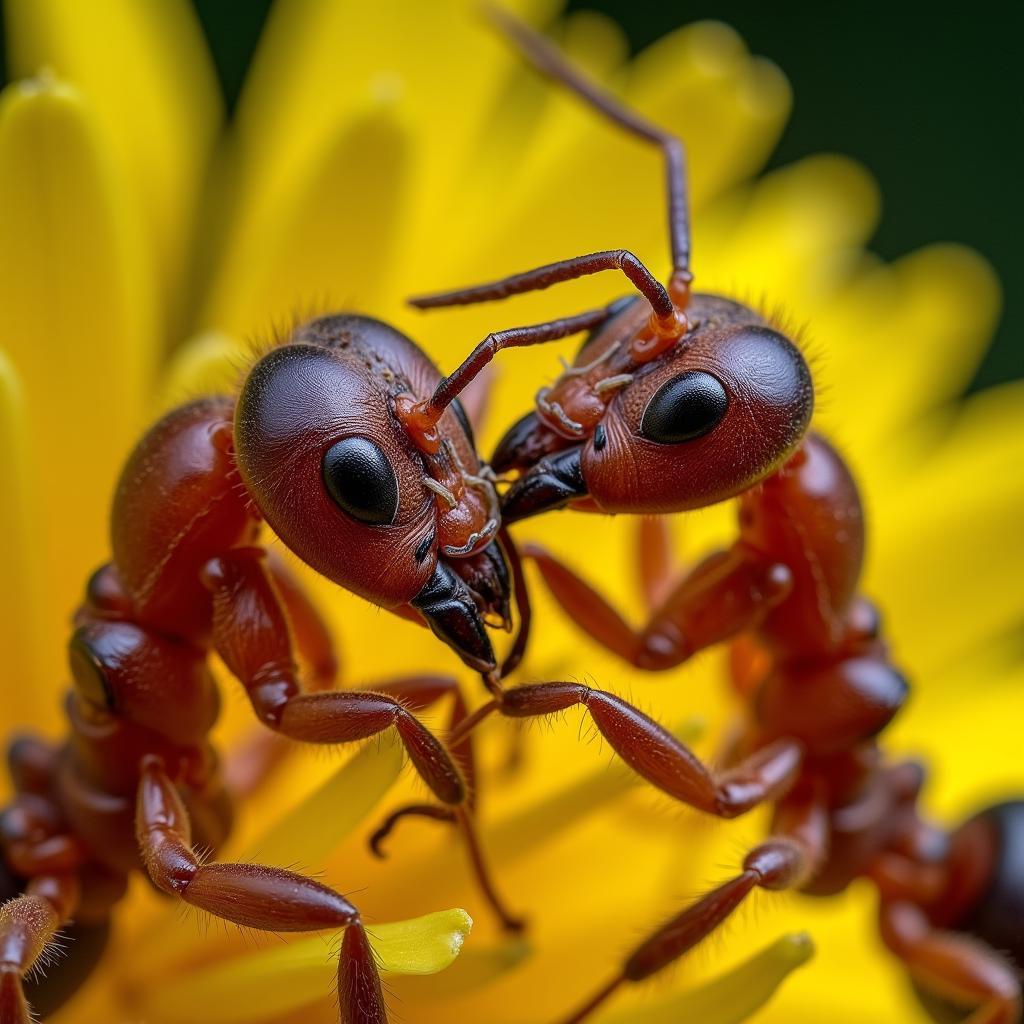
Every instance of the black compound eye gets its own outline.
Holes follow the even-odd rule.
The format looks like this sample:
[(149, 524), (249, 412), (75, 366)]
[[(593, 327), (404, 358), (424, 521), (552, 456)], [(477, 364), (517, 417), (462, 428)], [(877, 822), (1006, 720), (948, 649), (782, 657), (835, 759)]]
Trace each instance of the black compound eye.
[(376, 443), (364, 437), (348, 437), (337, 442), (324, 453), (322, 468), (324, 483), (331, 498), (347, 515), (360, 522), (373, 525), (388, 525), (394, 522), (398, 508), (398, 483), (394, 469), (386, 455)]
[(709, 432), (723, 419), (729, 403), (723, 384), (711, 374), (701, 371), (687, 371), (673, 378), (660, 387), (647, 404), (641, 420), (640, 431), (642, 436), (659, 444), (677, 444), (697, 438)]

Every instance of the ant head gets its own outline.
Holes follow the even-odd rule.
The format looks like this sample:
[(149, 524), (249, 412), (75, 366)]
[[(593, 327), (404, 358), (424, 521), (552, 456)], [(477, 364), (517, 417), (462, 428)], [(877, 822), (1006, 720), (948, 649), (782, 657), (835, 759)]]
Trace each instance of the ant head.
[[(591, 337), (561, 380), (540, 395), (539, 410), (517, 423), (499, 444), (492, 464), (499, 473), (511, 468), (526, 470), (503, 500), (503, 515), (509, 522), (575, 501), (605, 512), (666, 513), (704, 507), (743, 492), (774, 472), (795, 449), (806, 432), (814, 405), (809, 369), (796, 345), (752, 311), (737, 303), (709, 295), (694, 295), (688, 313), (693, 327), (681, 342), (647, 365), (629, 363), (629, 344), (650, 314), (641, 300), (631, 304)], [(585, 436), (573, 438), (573, 429), (583, 423)]]
[(441, 377), (416, 344), (387, 325), (369, 318), (345, 315), (317, 319), (297, 329), (285, 344), (269, 352), (250, 371), (235, 406), (235, 457), (246, 488), (272, 529), (293, 552), (322, 575), (380, 606), (397, 608), (411, 604), (428, 625), (470, 665), (483, 672), (494, 668), (494, 656), (483, 621), (508, 625), (510, 587), (505, 556), (495, 538), (501, 519), (493, 485), (482, 477), (470, 426), (461, 407), (454, 402), (437, 422), (437, 450), (428, 453), (414, 443), (395, 411), (405, 399), (428, 397)]

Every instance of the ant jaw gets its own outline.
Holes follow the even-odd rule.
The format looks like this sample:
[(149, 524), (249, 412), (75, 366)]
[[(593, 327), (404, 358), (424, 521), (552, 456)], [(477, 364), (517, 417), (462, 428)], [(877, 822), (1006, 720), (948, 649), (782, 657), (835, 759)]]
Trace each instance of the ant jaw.
[(478, 672), (486, 673), (495, 669), (497, 664), (491, 643), (473, 596), (466, 584), (445, 562), (439, 560), (433, 575), (409, 604), (419, 612), (432, 632), (458, 655), (466, 665)]
[(504, 496), (502, 502), (502, 515), (505, 522), (514, 522), (551, 510), (561, 508), (573, 501), (588, 496), (589, 490), (583, 478), (581, 463), (582, 445), (553, 455), (544, 457), (517, 481)]

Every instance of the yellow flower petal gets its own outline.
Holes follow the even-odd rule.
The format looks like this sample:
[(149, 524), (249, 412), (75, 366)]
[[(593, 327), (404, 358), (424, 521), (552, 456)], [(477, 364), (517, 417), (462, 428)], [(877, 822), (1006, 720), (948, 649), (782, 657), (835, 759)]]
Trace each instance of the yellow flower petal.
[[(488, 846), (499, 853), (503, 863), (509, 863), (557, 839), (566, 829), (578, 827), (590, 813), (607, 806), (618, 797), (643, 783), (642, 778), (617, 761), (614, 765), (600, 767), (568, 785), (547, 794), (540, 800), (488, 827)], [(672, 731), (681, 742), (692, 743), (703, 732), (703, 722), (691, 718)]]
[(35, 683), (41, 678), (42, 608), (38, 572), (33, 555), (38, 555), (40, 546), (31, 510), (36, 507), (30, 481), (28, 424), (20, 381), (8, 359), (0, 352), (0, 478), (4, 483), (3, 500), (0, 504), (0, 581), (0, 647), (4, 652), (4, 675), (10, 682), (4, 689), (4, 707), (11, 723), (32, 723), (48, 701), (49, 694)]
[(902, 477), (888, 484), (884, 516), (876, 516), (869, 589), (881, 597), (901, 661), (911, 655), (911, 673), (944, 670), (952, 659), (969, 655), (976, 646), (1019, 626), (1024, 607), (1019, 581), (1024, 571), (1024, 534), (1019, 527), (1024, 506), (1024, 385), (1018, 382), (973, 395), (948, 425), (948, 432), (931, 456), (905, 466)]
[[(142, 1000), (142, 1010), (148, 1019), (172, 1023), (194, 1018), (197, 1007), (202, 1007), (204, 1024), (243, 1024), (268, 1019), (320, 1000), (336, 986), (337, 957), (323, 937), (310, 937), (240, 957), (147, 988)], [(456, 959), (473, 924), (470, 916), (460, 909), (452, 909), (409, 920), (373, 926), (367, 930), (382, 973), (424, 975), (444, 970)]]
[(409, 134), (398, 88), (383, 84), (365, 107), (317, 152), (294, 185), (294, 191), (275, 205), (262, 222), (249, 223), (250, 236), (226, 265), (202, 318), (204, 322), (239, 336), (285, 332), (296, 320), (339, 309), (376, 310), (375, 300), (389, 281), (397, 240), (407, 213), (404, 201), (409, 179)]
[(459, 954), (473, 924), (469, 915), (462, 909), (451, 909), (414, 919), (368, 927), (368, 932), (381, 970), (389, 973), (424, 975), (437, 973), (450, 965)]
[[(873, 266), (818, 313), (809, 329), (816, 384), (820, 397), (818, 424), (850, 450), (866, 456), (875, 444), (886, 450), (911, 424), (932, 413), (939, 403), (959, 396), (971, 377), (990, 337), (999, 306), (999, 286), (991, 267), (978, 255), (957, 245), (931, 245), (888, 265)], [(864, 399), (870, 395), (871, 415), (864, 415)]]
[(404, 765), (403, 747), (394, 732), (390, 731), (378, 740), (368, 743), (319, 788), (290, 812), (281, 816), (264, 836), (252, 844), (242, 859), (281, 865), (298, 862), (304, 870), (319, 869), (332, 850), (366, 817), (395, 781)]
[(140, 270), (140, 247), (122, 199), (122, 182), (109, 160), (89, 109), (76, 91), (48, 77), (9, 86), (0, 100), (0, 343), (23, 382), (31, 443), (29, 462), (39, 503), (33, 511), (44, 547), (31, 552), (48, 595), (44, 687), (61, 683), (66, 624), (84, 583), (108, 549), (106, 513), (121, 462), (141, 430), (156, 346), (151, 298)]
[[(271, 227), (282, 211), (307, 200), (303, 193), (351, 121), (360, 117), (369, 96), (399, 95), (415, 134), (417, 207), (404, 214), (402, 259), (414, 251), (426, 256), (438, 243), (436, 214), (439, 194), (449, 193), (456, 172), (472, 167), (473, 147), (491, 115), (500, 78), (494, 72), (511, 61), (511, 56), (484, 24), (478, 7), (467, 0), (442, 0), (428, 5), (386, 2), (370, 5), (322, 0), (284, 0), (274, 5), (241, 98), (227, 174), (230, 181), (230, 210), (220, 263), (227, 273), (240, 260), (248, 264), (255, 246), (276, 242)], [(353, 238), (341, 233), (334, 238), (330, 266), (339, 270), (331, 288), (345, 290), (344, 273), (371, 262), (360, 254), (360, 243), (372, 244), (372, 237)], [(370, 183), (390, 170), (374, 153), (352, 152), (347, 171)], [(203, 322), (220, 328), (234, 326), (216, 317), (228, 297), (237, 298), (228, 284), (217, 282)], [(326, 201), (351, 200), (336, 183), (333, 190), (315, 194)], [(390, 209), (369, 204), (365, 212), (377, 211), (387, 225)], [(427, 235), (420, 234), (420, 219), (435, 217)], [(285, 312), (295, 315), (294, 301), (310, 297), (304, 288)], [(372, 268), (385, 277), (389, 267), (385, 263)], [(438, 113), (449, 112), (439, 129)]]
[(183, 310), (180, 291), (186, 266), (185, 252), (195, 230), (198, 199), (212, 146), (222, 118), (219, 87), (192, 4), (179, 0), (137, 3), (132, 0), (4, 0), (12, 71), (19, 76), (29, 76), (46, 66), (79, 89), (89, 101), (104, 134), (104, 142), (119, 161), (133, 215), (148, 226), (153, 244), (150, 260), (165, 302), (165, 313), (179, 318)]
[(607, 1016), (607, 1024), (677, 1024), (681, 1021), (698, 1021), (702, 1024), (737, 1024), (747, 1019), (763, 1007), (790, 973), (808, 962), (814, 953), (814, 946), (807, 933), (785, 935), (739, 966), (707, 983), (649, 1006), (636, 1006), (627, 1013)]
[(174, 352), (165, 370), (161, 391), (161, 407), (171, 407), (197, 396), (211, 394), (233, 394), (243, 373), (252, 361), (253, 347), (242, 343), (234, 337), (218, 331), (207, 331), (196, 335)]
[(766, 176), (751, 189), (736, 193), (698, 218), (695, 224), (694, 263), (699, 287), (771, 307), (780, 304), (801, 326), (862, 259), (858, 248), (874, 230), (879, 204), (876, 186), (859, 165), (839, 156), (810, 157)]

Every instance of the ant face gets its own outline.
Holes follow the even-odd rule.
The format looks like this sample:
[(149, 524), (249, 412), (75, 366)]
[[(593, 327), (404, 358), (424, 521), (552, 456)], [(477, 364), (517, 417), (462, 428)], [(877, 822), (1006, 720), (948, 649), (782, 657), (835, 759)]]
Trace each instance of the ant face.
[(667, 513), (707, 506), (743, 492), (776, 470), (796, 448), (807, 429), (813, 406), (811, 378), (804, 359), (793, 343), (745, 306), (717, 297), (695, 294), (687, 311), (692, 327), (680, 342), (648, 364), (636, 361), (634, 343), (649, 318), (650, 308), (641, 300), (634, 301), (590, 337), (571, 366), (553, 386), (538, 393), (538, 409), (514, 425), (499, 444), (491, 464), (497, 472), (516, 468), (524, 472), (503, 498), (503, 516), (510, 522), (570, 503), (604, 512)]
[(501, 520), (492, 482), (482, 477), (469, 423), (460, 406), (453, 404), (438, 421), (436, 452), (426, 452), (412, 442), (395, 412), (397, 403), (430, 395), (441, 375), (414, 342), (381, 322), (353, 315), (317, 319), (297, 329), (286, 344), (263, 356), (247, 377), (236, 405), (235, 428), (236, 459), (241, 475), (261, 514), (288, 548), (322, 575), (378, 605), (393, 608), (412, 605), (429, 626), (471, 666), (483, 672), (494, 668), (494, 656), (483, 622), (508, 626), (510, 585), (505, 557), (495, 537)]

